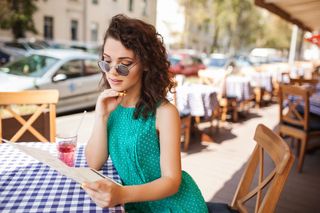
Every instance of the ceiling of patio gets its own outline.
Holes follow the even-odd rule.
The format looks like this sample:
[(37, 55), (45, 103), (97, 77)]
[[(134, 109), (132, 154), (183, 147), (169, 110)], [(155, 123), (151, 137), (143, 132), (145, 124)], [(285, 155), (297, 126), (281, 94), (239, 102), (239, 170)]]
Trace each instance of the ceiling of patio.
[(270, 11), (271, 12), (276, 14), (288, 21), (294, 24), (307, 31), (313, 32), (316, 31), (320, 31), (320, 0), (255, 0), (255, 4)]

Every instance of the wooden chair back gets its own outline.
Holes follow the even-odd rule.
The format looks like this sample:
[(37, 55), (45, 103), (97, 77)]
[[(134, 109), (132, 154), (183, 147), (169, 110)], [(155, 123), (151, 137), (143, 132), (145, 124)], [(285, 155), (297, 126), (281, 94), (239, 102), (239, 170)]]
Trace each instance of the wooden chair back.
[(316, 92), (316, 88), (318, 83), (320, 83), (318, 79), (315, 78), (311, 79), (298, 78), (294, 79), (291, 78), (290, 80), (290, 84), (293, 85), (302, 86), (309, 89), (312, 93)]
[[(0, 107), (8, 112), (21, 124), (21, 128), (14, 134), (12, 138), (5, 138), (13, 142), (18, 141), (27, 130), (41, 142), (48, 142), (46, 141), (55, 142), (56, 126), (56, 105), (58, 101), (59, 96), (59, 92), (56, 90), (26, 90), (28, 91), (14, 92), (0, 92)], [(50, 137), (46, 139), (40, 132), (35, 129), (32, 125), (42, 113), (49, 111), (49, 119)], [(12, 109), (12, 105), (35, 105), (37, 106), (35, 111), (27, 121), (20, 115)], [(2, 139), (2, 130), (3, 132), (2, 123), (2, 117), (0, 113), (0, 139)]]
[(304, 130), (307, 131), (309, 127), (308, 128), (309, 122), (309, 111), (310, 107), (309, 99), (311, 91), (302, 87), (293, 85), (281, 85), (280, 88), (279, 95), (280, 123), (286, 123), (292, 125), (303, 127)]
[[(286, 142), (282, 140), (282, 138), (265, 126), (261, 124), (259, 124), (256, 129), (254, 139), (257, 144), (247, 164), (244, 172), (240, 181), (233, 200), (232, 203), (232, 207), (240, 212), (248, 212), (245, 203), (250, 200), (256, 197), (255, 210), (254, 212), (263, 213), (267, 213), (274, 212), (277, 203), (292, 166), (294, 158)], [(266, 175), (264, 173), (264, 162), (265, 154), (269, 155), (274, 164), (274, 169)], [(252, 188), (254, 177), (259, 166), (258, 177), (258, 185)]]

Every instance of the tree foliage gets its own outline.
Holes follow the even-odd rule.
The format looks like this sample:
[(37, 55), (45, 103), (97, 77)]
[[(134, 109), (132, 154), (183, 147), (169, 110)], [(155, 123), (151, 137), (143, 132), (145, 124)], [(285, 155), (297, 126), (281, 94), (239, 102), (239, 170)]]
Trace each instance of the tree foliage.
[(288, 49), (290, 41), (290, 24), (279, 18), (255, 6), (252, 0), (180, 0), (181, 5), (186, 8), (186, 19), (191, 20), (197, 25), (209, 20), (213, 29), (211, 52), (223, 52), (234, 53), (243, 51), (247, 51), (254, 47), (270, 47), (282, 49)]
[(34, 33), (37, 33), (33, 20), (32, 15), (36, 12), (37, 8), (35, 5), (35, 0), (1, 0), (0, 3), (0, 28), (5, 29), (11, 29), (15, 39), (22, 38), (24, 38), (27, 31), (30, 31)]

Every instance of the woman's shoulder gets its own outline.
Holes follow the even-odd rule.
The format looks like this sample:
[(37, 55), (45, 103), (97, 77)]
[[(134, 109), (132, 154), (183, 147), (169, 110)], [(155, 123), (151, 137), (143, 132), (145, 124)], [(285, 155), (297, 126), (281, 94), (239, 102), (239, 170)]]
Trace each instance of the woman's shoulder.
[(179, 116), (179, 113), (175, 105), (174, 105), (168, 101), (164, 102), (162, 102), (157, 109), (156, 112), (157, 117), (159, 116), (163, 117), (161, 116)]

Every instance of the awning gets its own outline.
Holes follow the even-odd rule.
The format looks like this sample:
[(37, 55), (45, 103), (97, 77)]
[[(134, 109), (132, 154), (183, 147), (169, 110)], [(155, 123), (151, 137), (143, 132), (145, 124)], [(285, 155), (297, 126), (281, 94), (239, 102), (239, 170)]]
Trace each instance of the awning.
[(320, 0), (255, 0), (256, 5), (266, 9), (273, 13), (298, 26), (302, 29), (311, 32), (316, 31), (320, 31)]
[(305, 40), (317, 45), (319, 48), (320, 46), (320, 34), (314, 34), (316, 35), (305, 36)]

